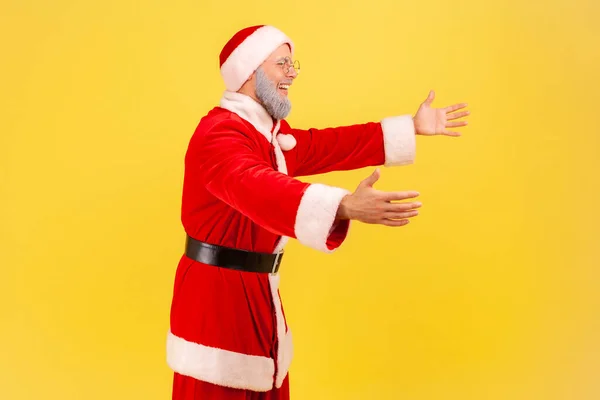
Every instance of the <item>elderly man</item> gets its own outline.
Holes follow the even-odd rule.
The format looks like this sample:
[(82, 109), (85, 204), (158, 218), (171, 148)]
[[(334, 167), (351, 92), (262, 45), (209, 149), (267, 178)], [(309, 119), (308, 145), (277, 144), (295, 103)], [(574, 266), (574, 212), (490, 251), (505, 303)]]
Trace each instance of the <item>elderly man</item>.
[(305, 130), (292, 128), (284, 119), (291, 110), (288, 92), (299, 72), (298, 63), (293, 61), (293, 42), (273, 26), (253, 26), (237, 32), (225, 45), (220, 55), (220, 70), (227, 88), (219, 104), (202, 118), (190, 141), (186, 155), (182, 202), (182, 222), (187, 235), (186, 247), (176, 271), (167, 346), (167, 362), (174, 373), (173, 400), (210, 399), (289, 399), (288, 371), (292, 357), (292, 336), (286, 321), (279, 292), (279, 270), (284, 246), (291, 237), (310, 247), (330, 254), (341, 245), (348, 232), (350, 220), (398, 227), (405, 226), (420, 206), (416, 192), (382, 192), (372, 188), (379, 176), (378, 170), (361, 182), (353, 193), (341, 188), (301, 182), (293, 177), (374, 166), (397, 166), (413, 163), (415, 151), (415, 135), (459, 135), (447, 129), (466, 125), (465, 121), (453, 121), (468, 114), (463, 103), (436, 110), (430, 107), (434, 97), (432, 91), (415, 114), (390, 117), (377, 122), (334, 128)]

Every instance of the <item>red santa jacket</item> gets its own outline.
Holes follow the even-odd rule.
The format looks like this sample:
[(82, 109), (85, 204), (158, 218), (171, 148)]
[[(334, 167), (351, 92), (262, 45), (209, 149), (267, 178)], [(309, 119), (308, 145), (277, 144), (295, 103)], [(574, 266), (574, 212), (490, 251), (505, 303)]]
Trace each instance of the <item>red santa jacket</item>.
[[(291, 128), (285, 120), (274, 121), (262, 106), (247, 96), (226, 91), (220, 103), (201, 120), (190, 141), (186, 155), (182, 202), (182, 223), (187, 234), (204, 242), (251, 251), (275, 253), (282, 250), (289, 238), (295, 238), (305, 245), (324, 252), (332, 252), (343, 243), (349, 228), (349, 221), (334, 221), (340, 201), (350, 191), (321, 184), (304, 183), (294, 177), (380, 165), (393, 166), (408, 164), (414, 162), (415, 146), (414, 126), (410, 115), (386, 118), (379, 122), (334, 128), (301, 130)], [(279, 274), (248, 273), (201, 264), (182, 255), (176, 272), (167, 345), (167, 363), (175, 372), (222, 386), (259, 391), (280, 387), (288, 372), (293, 352), (291, 332), (287, 325), (278, 288)]]

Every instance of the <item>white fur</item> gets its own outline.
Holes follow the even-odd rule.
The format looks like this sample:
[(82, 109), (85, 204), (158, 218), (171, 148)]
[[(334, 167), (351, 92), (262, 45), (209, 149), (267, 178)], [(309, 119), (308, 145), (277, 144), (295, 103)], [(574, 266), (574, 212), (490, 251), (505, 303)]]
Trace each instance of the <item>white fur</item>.
[(399, 166), (411, 164), (414, 162), (416, 150), (416, 144), (414, 122), (410, 115), (399, 116), (386, 118), (381, 121), (384, 139), (385, 163), (385, 167)]
[[(282, 151), (279, 145), (278, 140), (272, 140), (273, 144), (278, 168), (278, 171), (284, 174), (288, 174), (286, 161)], [(277, 253), (282, 251), (290, 238), (286, 236), (281, 236), (275, 249), (273, 253)], [(282, 136), (277, 134), (278, 130), (279, 130), (280, 122), (278, 121), (272, 133), (277, 137)]]
[(250, 97), (246, 95), (237, 92), (225, 91), (220, 101), (220, 107), (232, 112), (236, 114), (243, 119), (249, 122), (271, 143), (272, 140), (273, 119), (264, 108), (263, 106)]
[(276, 385), (278, 388), (281, 387), (282, 383), (289, 371), (293, 357), (293, 340), (291, 331), (288, 326), (288, 330), (284, 337), (282, 342), (279, 343), (280, 352), (282, 355), (281, 360), (278, 364), (278, 369), (283, 372), (277, 376)]
[[(286, 161), (281, 148), (280, 149), (279, 142), (276, 140), (272, 140), (272, 144), (274, 148), (278, 170), (280, 172), (287, 175), (288, 174)], [(274, 135), (278, 136), (277, 134), (279, 127), (280, 123), (278, 121), (273, 132)]]
[(298, 240), (305, 245), (324, 252), (329, 253), (334, 252), (327, 247), (326, 242), (334, 223), (338, 208), (342, 199), (351, 192), (340, 188), (327, 186), (322, 184), (311, 184), (306, 190), (301, 200), (298, 210), (295, 223), (295, 233)]
[(255, 31), (244, 40), (231, 54), (221, 67), (221, 74), (224, 80), (227, 90), (236, 92), (260, 65), (267, 59), (269, 55), (281, 45), (285, 43), (289, 43), (293, 54), (293, 43), (283, 32), (272, 26), (263, 26)]
[(278, 342), (277, 363), (277, 373), (275, 381), (276, 388), (280, 388), (286, 376), (291, 362), (292, 353), (291, 332), (288, 328), (286, 333), (286, 325), (282, 309), (281, 302), (278, 291), (280, 279), (280, 274), (272, 274), (268, 276), (275, 310), (277, 338)]
[(247, 389), (262, 392), (271, 390), (273, 386), (273, 376), (275, 372), (273, 359), (267, 357), (248, 355), (217, 348), (205, 346), (200, 344), (187, 341), (169, 332), (167, 340), (167, 363), (172, 370), (180, 374), (217, 385), (240, 389)]
[(276, 138), (280, 146), (283, 151), (288, 151), (292, 149), (296, 146), (297, 142), (294, 136), (290, 134), (281, 134), (281, 133), (276, 136)]
[[(286, 160), (279, 145), (279, 137), (283, 135), (277, 133), (280, 126), (279, 120), (273, 128), (273, 120), (266, 110), (258, 103), (250, 97), (240, 93), (234, 92), (226, 91), (220, 101), (220, 107), (228, 110), (236, 114), (253, 125), (255, 129), (261, 133), (274, 147), (278, 171), (288, 175)], [(282, 236), (279, 241), (275, 249), (274, 253), (281, 252), (289, 240), (290, 237)], [(273, 140), (273, 134), (277, 136), (277, 140)], [(295, 143), (295, 138), (292, 137)]]

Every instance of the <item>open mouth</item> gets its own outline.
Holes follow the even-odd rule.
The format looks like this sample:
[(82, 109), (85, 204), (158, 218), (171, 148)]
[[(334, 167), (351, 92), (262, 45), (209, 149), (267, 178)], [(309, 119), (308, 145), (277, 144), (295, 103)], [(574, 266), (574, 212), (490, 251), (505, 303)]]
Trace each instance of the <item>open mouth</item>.
[(291, 83), (280, 83), (278, 86), (278, 88), (282, 93), (287, 94), (290, 86), (291, 86)]

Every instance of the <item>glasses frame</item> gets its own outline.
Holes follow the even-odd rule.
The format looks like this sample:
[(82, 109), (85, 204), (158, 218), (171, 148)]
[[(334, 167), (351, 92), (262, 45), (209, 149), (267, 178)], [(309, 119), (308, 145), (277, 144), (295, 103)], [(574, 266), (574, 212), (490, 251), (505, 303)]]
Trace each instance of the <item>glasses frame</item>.
[(286, 58), (280, 60), (275, 63), (280, 66), (285, 74), (288, 75), (290, 71), (290, 70), (293, 66), (295, 72), (298, 74), (300, 73), (300, 64), (299, 60), (292, 60), (288, 57), (284, 57)]

